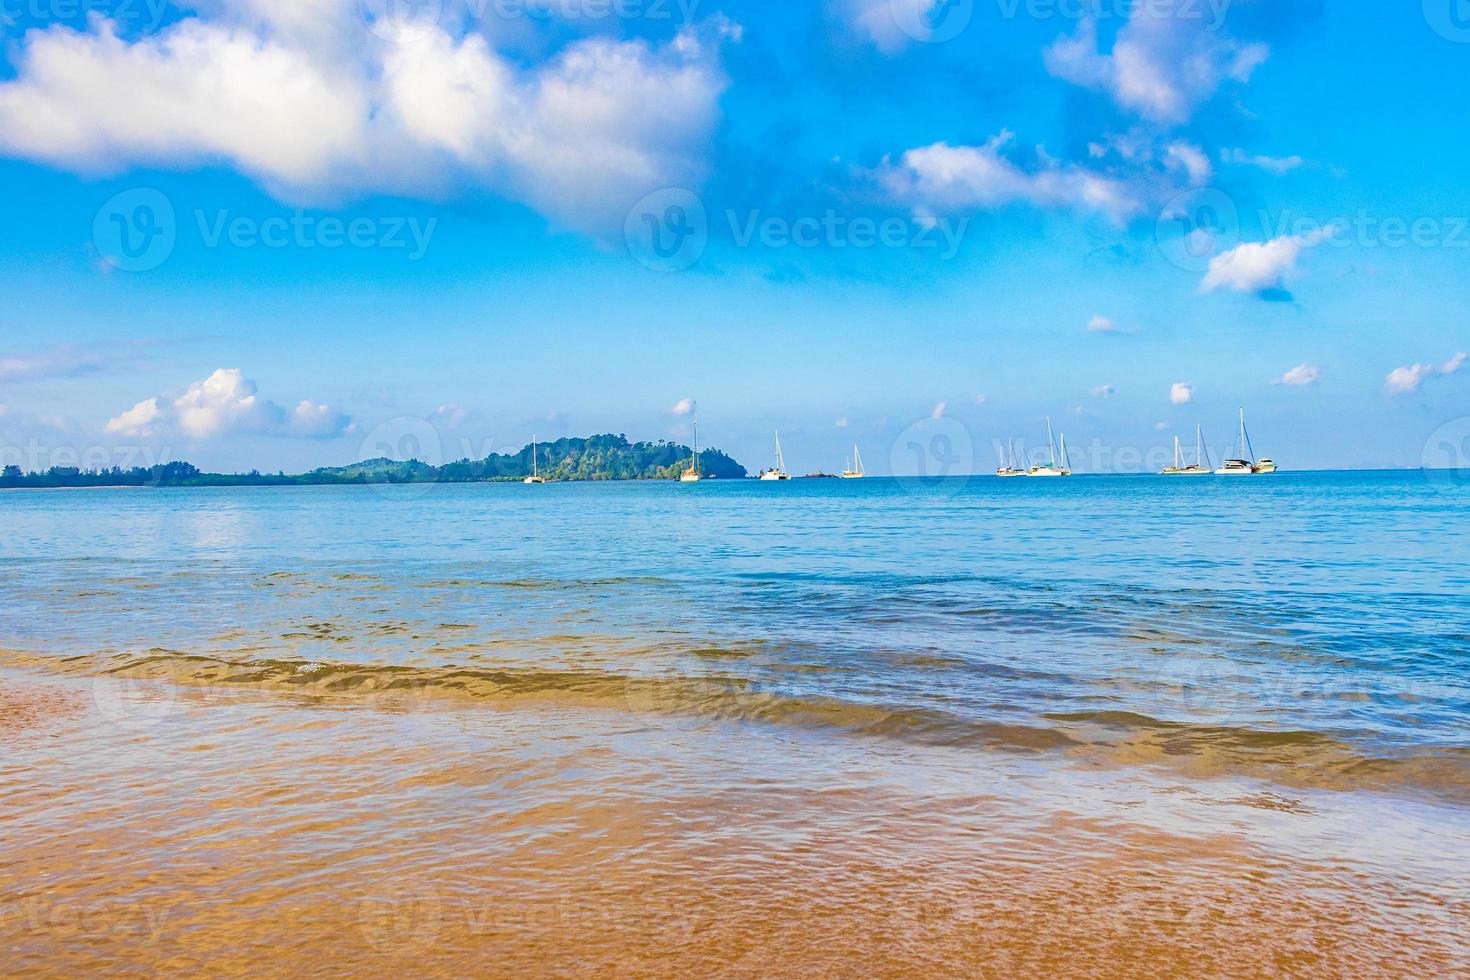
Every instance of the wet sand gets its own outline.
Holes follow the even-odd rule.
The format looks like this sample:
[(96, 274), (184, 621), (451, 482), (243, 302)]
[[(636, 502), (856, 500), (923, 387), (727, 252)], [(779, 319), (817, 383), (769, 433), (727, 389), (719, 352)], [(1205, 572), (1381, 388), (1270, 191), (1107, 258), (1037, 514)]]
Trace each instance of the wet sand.
[(1425, 976), (1470, 972), (1470, 825), (1463, 808), (1441, 801), (1062, 763), (1049, 756), (857, 738), (834, 732), (558, 704), (441, 704), (423, 700), (354, 702), (242, 689), (180, 687), (128, 678), (60, 676), (15, 668), (0, 670), (0, 828), (0, 946), (6, 975), (72, 974), (373, 975), (555, 974), (702, 975), (1221, 975)]

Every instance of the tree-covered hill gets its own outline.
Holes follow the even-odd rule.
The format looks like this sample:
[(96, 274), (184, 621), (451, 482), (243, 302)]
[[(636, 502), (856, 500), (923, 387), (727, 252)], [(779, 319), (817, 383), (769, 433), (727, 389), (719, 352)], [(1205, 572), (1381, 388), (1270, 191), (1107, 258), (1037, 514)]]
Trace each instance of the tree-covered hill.
[[(185, 461), (145, 467), (82, 470), (72, 467), (57, 467), (28, 474), (12, 464), (0, 471), (0, 488), (43, 488), (119, 486), (263, 486), (442, 482), (478, 482), (520, 480), (532, 472), (530, 445), (515, 453), (493, 454), (478, 460), (465, 459), (436, 466), (418, 460), (400, 461), (379, 457), (340, 467), (328, 467), (301, 474), (222, 474), (204, 473)], [(691, 452), (687, 446), (662, 441), (630, 443), (624, 435), (603, 434), (585, 438), (563, 438), (537, 446), (539, 474), (552, 481), (673, 479), (686, 468)], [(727, 480), (746, 477), (745, 468), (719, 450), (705, 450), (699, 455), (703, 474)]]

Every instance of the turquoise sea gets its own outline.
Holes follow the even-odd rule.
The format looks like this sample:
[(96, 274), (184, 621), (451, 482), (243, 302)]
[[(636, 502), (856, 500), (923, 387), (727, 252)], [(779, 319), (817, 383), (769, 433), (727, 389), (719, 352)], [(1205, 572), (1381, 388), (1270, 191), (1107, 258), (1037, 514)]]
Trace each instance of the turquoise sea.
[(1280, 473), (1248, 479), (1078, 476), (1065, 480), (899, 479), (643, 483), (49, 491), (4, 493), (0, 605), (10, 654), (67, 659), (66, 667), (341, 693), (395, 686), (422, 698), (573, 699), (626, 709), (1022, 753), (1058, 753), (1142, 765), (1191, 764), (1215, 772), (1330, 788), (1375, 788), (1470, 802), (1470, 484), (1449, 474), (1414, 472)]

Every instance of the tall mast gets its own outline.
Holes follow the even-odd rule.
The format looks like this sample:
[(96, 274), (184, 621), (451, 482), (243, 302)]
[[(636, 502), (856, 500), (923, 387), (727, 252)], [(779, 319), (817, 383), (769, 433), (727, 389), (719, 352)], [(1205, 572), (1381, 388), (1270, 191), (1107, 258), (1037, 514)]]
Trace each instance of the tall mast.
[(1244, 457), (1254, 464), (1255, 460), (1253, 447), (1250, 442), (1244, 419), (1244, 412), (1242, 407), (1241, 412), (1241, 435), (1243, 448), (1248, 454)]
[(698, 448), (697, 419), (697, 404), (694, 406), (692, 428), (693, 426), (693, 443), (691, 459), (691, 470), (697, 472), (698, 468), (698, 460), (699, 452)]
[(538, 476), (537, 465), (537, 438), (535, 434), (533, 434), (533, 451), (532, 455), (533, 469), (533, 477)]
[(1060, 438), (1061, 445), (1062, 465), (1063, 471), (1070, 472), (1069, 461), (1067, 457), (1065, 438), (1065, 433)]
[(775, 438), (775, 447), (777, 467), (778, 471), (784, 472), (784, 462), (779, 437), (779, 431), (776, 431)]
[(1179, 437), (1176, 435), (1174, 438), (1174, 469), (1181, 469), (1181, 454)]
[(1202, 426), (1197, 424), (1196, 468), (1199, 468), (1202, 461)]
[(1050, 459), (1050, 465), (1055, 468), (1056, 462), (1056, 448), (1050, 416), (1046, 420), (1048, 432), (1048, 439)]

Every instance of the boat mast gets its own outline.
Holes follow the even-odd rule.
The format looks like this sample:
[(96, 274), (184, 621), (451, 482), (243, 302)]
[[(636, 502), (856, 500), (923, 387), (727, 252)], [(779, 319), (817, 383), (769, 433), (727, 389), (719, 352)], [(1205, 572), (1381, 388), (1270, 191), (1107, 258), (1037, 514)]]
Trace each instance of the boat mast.
[(1056, 448), (1050, 416), (1046, 420), (1048, 432), (1048, 438), (1050, 461), (1050, 465), (1055, 469), (1056, 463)]
[(690, 469), (693, 472), (698, 472), (698, 460), (699, 452), (698, 448), (697, 419), (697, 402), (693, 407), (693, 419), (692, 423), (693, 433), (693, 442)]
[(1254, 464), (1255, 462), (1254, 450), (1250, 443), (1249, 438), (1244, 419), (1244, 411), (1242, 407), (1240, 411), (1240, 430), (1242, 451), (1248, 454), (1242, 457)]
[(781, 445), (779, 439), (779, 431), (775, 432), (775, 449), (777, 468), (778, 472), (784, 472), (784, 460), (782, 454)]
[(1062, 470), (1069, 473), (1070, 469), (1065, 440), (1065, 433), (1060, 438), (1061, 445), (1062, 465)]
[(1195, 465), (1199, 469), (1202, 461), (1202, 426), (1197, 424), (1197, 435), (1196, 460)]
[(537, 438), (535, 434), (533, 434), (533, 450), (532, 454), (533, 472), (533, 478), (538, 475), (537, 466)]
[(1181, 453), (1179, 436), (1174, 436), (1174, 461), (1173, 468), (1177, 470), (1181, 468)]

